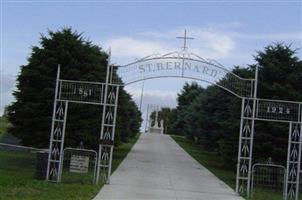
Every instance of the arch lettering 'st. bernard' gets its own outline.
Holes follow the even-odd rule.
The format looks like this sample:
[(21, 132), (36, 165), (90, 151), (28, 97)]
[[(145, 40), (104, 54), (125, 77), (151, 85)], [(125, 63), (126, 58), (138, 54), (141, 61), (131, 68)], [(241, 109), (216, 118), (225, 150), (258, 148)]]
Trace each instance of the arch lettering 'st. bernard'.
[(162, 60), (164, 61), (160, 61), (148, 63), (142, 63), (138, 65), (139, 72), (140, 74), (149, 73), (160, 72), (158, 73), (169, 71), (178, 71), (183, 75), (188, 72), (193, 72), (202, 75), (207, 75), (211, 77), (221, 79), (225, 74), (222, 70), (218, 70), (213, 68), (212, 66), (192, 61), (193, 60), (187, 60), (183, 62), (178, 60)]
[(123, 66), (119, 66), (117, 71), (123, 82), (126, 85), (143, 80), (158, 78), (169, 77), (186, 78), (196, 80), (204, 81), (211, 84), (214, 84), (232, 93), (237, 96), (242, 97), (251, 97), (252, 95), (253, 79), (245, 79), (238, 76), (233, 73), (224, 67), (217, 63), (206, 60), (199, 57), (194, 54), (189, 54), (175, 53), (176, 52), (168, 54), (161, 56), (151, 56)]

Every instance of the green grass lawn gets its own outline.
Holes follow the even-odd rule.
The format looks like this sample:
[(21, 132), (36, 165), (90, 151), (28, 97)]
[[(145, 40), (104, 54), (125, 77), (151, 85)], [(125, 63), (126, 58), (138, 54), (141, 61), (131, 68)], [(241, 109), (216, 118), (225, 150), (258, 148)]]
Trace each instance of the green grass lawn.
[[(78, 199), (76, 200), (85, 199), (92, 199), (98, 192), (103, 185), (84, 184), (80, 182), (73, 182), (71, 183), (67, 181), (59, 184), (51, 183), (44, 181), (34, 179), (35, 161), (35, 154), (27, 153), (0, 151), (0, 199), (19, 199), (32, 200), (49, 199), (53, 200), (56, 199)], [(112, 171), (114, 171), (126, 156), (139, 137), (139, 134), (128, 143), (124, 143), (114, 149)]]
[[(189, 154), (196, 160), (209, 170), (216, 176), (223, 181), (228, 185), (234, 189), (235, 188), (236, 180), (236, 176), (235, 171), (226, 168), (222, 163), (223, 163), (220, 157), (215, 153), (204, 150), (198, 145), (194, 143), (183, 137), (177, 136), (172, 136), (173, 139)], [(277, 192), (273, 190), (268, 190), (255, 188), (253, 198), (250, 199), (253, 200), (282, 200), (282, 195), (281, 191)], [(302, 200), (301, 194), (299, 200)]]

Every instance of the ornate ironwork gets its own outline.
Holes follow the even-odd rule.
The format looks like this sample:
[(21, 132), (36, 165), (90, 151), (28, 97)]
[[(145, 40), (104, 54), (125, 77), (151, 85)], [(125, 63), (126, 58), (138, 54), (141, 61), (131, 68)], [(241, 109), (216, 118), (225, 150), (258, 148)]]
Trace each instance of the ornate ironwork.
[(104, 93), (105, 83), (100, 83), (86, 82), (67, 80), (60, 80), (59, 83), (60, 84), (59, 88), (59, 99), (64, 100), (79, 102), (86, 102), (93, 103), (102, 104), (104, 99)]
[(253, 87), (254, 79), (248, 79), (242, 78), (227, 69), (216, 61), (204, 59), (193, 53), (186, 51), (182, 51), (180, 52), (174, 52), (163, 55), (152, 55), (127, 65), (119, 66), (117, 72), (122, 79), (123, 83), (126, 85), (143, 80), (165, 77), (170, 77), (185, 78), (203, 81), (219, 86), (239, 97), (253, 97)]
[[(88, 161), (88, 172), (92, 171), (93, 176), (91, 177), (92, 179), (91, 183), (95, 183), (96, 179), (97, 160), (97, 153), (95, 150), (79, 148), (73, 148), (67, 147), (69, 148), (65, 148), (63, 152), (63, 156), (61, 164), (62, 165), (61, 168), (63, 172), (63, 170), (64, 165), (69, 166), (69, 170), (70, 172), (70, 168), (72, 156), (76, 155), (77, 156), (84, 156), (89, 158)], [(89, 176), (91, 176), (91, 173), (89, 173)], [(60, 172), (61, 174), (63, 173), (61, 172)]]
[(284, 198), (285, 191), (286, 173), (286, 169), (284, 166), (278, 165), (271, 163), (257, 163), (253, 165), (252, 170), (252, 176), (251, 183), (252, 181), (251, 188), (251, 196), (253, 196), (253, 192), (255, 187), (259, 186), (270, 189), (280, 190), (281, 189), (283, 196), (283, 200)]
[(301, 107), (301, 103), (299, 102), (284, 101), (278, 100), (257, 99), (257, 103), (256, 118), (259, 120), (279, 121), (282, 122), (297, 122), (301, 121), (300, 116)]
[(47, 180), (58, 182), (61, 180), (61, 167), (60, 163), (62, 162), (63, 149), (64, 145), (65, 131), (66, 122), (68, 106), (68, 102), (55, 100), (55, 104), (54, 108), (52, 124), (50, 143), (49, 150), (49, 154), (47, 172)]
[[(83, 81), (65, 80), (59, 80), (59, 94), (58, 99), (61, 100), (66, 100), (70, 102), (80, 103), (91, 104), (103, 105), (105, 102), (105, 93), (106, 83), (90, 82)], [(107, 96), (107, 100), (108, 98), (107, 104), (113, 103), (114, 105), (114, 99), (116, 98), (115, 94), (110, 91), (114, 90), (116, 87), (120, 86), (118, 85), (108, 83), (109, 92), (109, 96)]]
[(254, 118), (253, 118), (255, 111), (255, 102), (252, 100), (243, 98), (242, 100), (242, 104), (240, 132), (239, 142), (238, 159), (237, 169), (236, 188), (236, 192), (243, 195), (249, 195), (250, 191), (250, 182), (251, 174), (252, 156), (253, 145), (254, 129)]
[(302, 131), (302, 127), (301, 123), (298, 123), (290, 122), (289, 130), (288, 149), (287, 162), (286, 181), (286, 185), (285, 194), (286, 200), (298, 200), (300, 175), (301, 161), (301, 153), (302, 135), (301, 137)]
[(68, 102), (98, 105), (103, 105), (103, 110), (98, 159), (97, 163), (98, 163), (95, 182), (99, 182), (99, 172), (103, 178), (106, 178), (105, 182), (109, 183), (109, 179), (111, 172), (112, 156), (115, 130), (117, 107), (119, 91), (119, 85), (111, 84), (113, 68), (108, 65), (106, 83), (90, 82), (84, 81), (64, 80), (60, 79), (60, 66), (58, 69), (55, 93), (54, 106), (51, 132), (49, 150), (49, 155), (47, 171), (47, 180), (57, 182), (61, 182), (63, 152), (65, 132), (65, 128), (67, 116)]
[(106, 76), (106, 83), (104, 90), (104, 96), (105, 96), (103, 104), (101, 128), (100, 138), (99, 153), (98, 157), (97, 182), (98, 183), (100, 175), (103, 182), (109, 184), (110, 180), (112, 161), (113, 148), (115, 132), (118, 101), (119, 91), (119, 85), (112, 85), (113, 73), (114, 68), (110, 64), (110, 59), (108, 65)]
[(103, 113), (101, 130), (100, 141), (101, 139), (99, 150), (99, 162), (97, 176), (97, 183), (100, 175), (105, 183), (110, 183), (111, 166), (114, 140), (116, 121), (117, 107), (118, 103), (119, 87), (115, 87), (109, 86), (106, 89), (105, 95), (106, 97), (104, 102)]

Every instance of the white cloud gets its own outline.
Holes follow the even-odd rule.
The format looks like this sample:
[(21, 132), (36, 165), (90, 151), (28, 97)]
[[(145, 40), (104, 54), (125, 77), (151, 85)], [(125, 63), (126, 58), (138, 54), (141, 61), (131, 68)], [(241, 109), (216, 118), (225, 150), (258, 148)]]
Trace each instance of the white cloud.
[(156, 53), (166, 53), (172, 51), (179, 50), (183, 44), (183, 41), (176, 40), (176, 36), (182, 36), (184, 29), (187, 29), (188, 35), (190, 37), (194, 37), (194, 40), (189, 40), (188, 43), (189, 50), (201, 56), (201, 57), (219, 60), (230, 59), (234, 56), (241, 56), (233, 54), (241, 54), (240, 50), (242, 41), (240, 40), (245, 40), (246, 45), (247, 44), (253, 43), (254, 40), (267, 40), (268, 42), (277, 41), (302, 41), (301, 32), (291, 32), (269, 33), (244, 33), (241, 29), (245, 26), (239, 22), (235, 21), (236, 22), (224, 23), (208, 23), (204, 26), (198, 27), (180, 27), (170, 30), (163, 31), (155, 30), (151, 30), (138, 33), (133, 36), (129, 36), (125, 35), (121, 36), (113, 37), (107, 40), (105, 46), (112, 48), (113, 61), (121, 64), (125, 64), (134, 60), (140, 58)]
[(229, 57), (235, 48), (235, 42), (232, 37), (225, 33), (213, 30), (207, 29), (197, 28), (190, 30), (192, 37), (195, 37), (194, 42), (190, 42), (192, 43), (193, 51), (200, 54), (202, 57), (214, 59), (220, 59), (224, 58)]
[(15, 87), (15, 81), (16, 77), (14, 75), (8, 74), (1, 74), (0, 85), (0, 114), (1, 116), (4, 110), (4, 107), (12, 102), (14, 98), (12, 95), (12, 92)]
[(190, 50), (195, 53), (199, 54), (205, 58), (219, 59), (224, 58), (230, 56), (236, 45), (232, 37), (225, 33), (209, 27), (204, 28), (196, 27), (182, 27), (171, 30), (165, 31), (150, 31), (139, 33), (134, 37), (126, 36), (120, 36), (111, 38), (105, 43), (105, 47), (110, 47), (112, 51), (113, 61), (116, 62), (123, 62), (130, 61), (130, 59), (141, 58), (150, 55), (154, 53), (166, 53), (171, 51), (180, 50), (183, 43), (183, 41), (176, 40), (176, 36), (182, 36), (185, 28), (188, 30), (188, 36), (194, 37), (194, 41), (188, 41), (188, 45)]
[(123, 36), (121, 37), (113, 38), (108, 40), (105, 44), (106, 47), (110, 47), (112, 52), (113, 57), (117, 58), (118, 59), (137, 58), (146, 57), (144, 56), (150, 55), (154, 53), (165, 52), (165, 51), (170, 48), (164, 46), (164, 43), (152, 40), (153, 39), (140, 39), (132, 38), (127, 36)]

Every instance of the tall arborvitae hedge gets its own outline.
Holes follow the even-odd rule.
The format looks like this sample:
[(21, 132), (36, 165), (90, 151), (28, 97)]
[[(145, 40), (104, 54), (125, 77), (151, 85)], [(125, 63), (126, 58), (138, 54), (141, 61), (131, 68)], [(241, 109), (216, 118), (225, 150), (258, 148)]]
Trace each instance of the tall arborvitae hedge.
[[(48, 147), (52, 115), (55, 86), (55, 82), (58, 64), (61, 64), (61, 78), (66, 79), (105, 82), (105, 78), (108, 55), (98, 46), (95, 45), (80, 34), (70, 28), (64, 28), (55, 32), (49, 31), (47, 35), (41, 35), (40, 41), (38, 46), (33, 46), (27, 64), (23, 65), (17, 79), (17, 89), (14, 93), (16, 101), (8, 108), (8, 118), (12, 125), (9, 132), (21, 139), (22, 144), (31, 146), (44, 147)], [(68, 117), (66, 131), (66, 146), (77, 146), (82, 141), (85, 147), (97, 147), (100, 130), (102, 108), (99, 106), (76, 104), (70, 103), (68, 111)], [(119, 101), (119, 105), (116, 136), (117, 140), (120, 138), (125, 141), (139, 131), (141, 119), (140, 114), (130, 95), (127, 94), (125, 90), (121, 89), (121, 97)], [(125, 122), (130, 120), (131, 122), (125, 126)]]
[[(199, 89), (194, 82), (193, 86), (186, 84), (178, 97), (177, 118), (172, 128), (175, 133), (186, 135), (190, 138), (197, 140), (201, 147), (219, 153), (228, 166), (234, 167), (237, 160), (241, 104), (241, 99), (215, 86), (208, 87), (203, 91)], [(255, 57), (255, 64), (251, 65), (246, 68), (236, 68), (232, 71), (242, 77), (249, 78), (254, 78), (255, 67), (259, 66), (258, 94), (258, 98), (278, 99), (298, 101), (302, 101), (302, 61), (296, 56), (296, 52), (289, 46), (280, 43), (269, 45), (262, 51), (258, 51)], [(270, 157), (277, 163), (285, 164), (287, 152), (288, 123), (274, 123), (257, 121), (255, 126), (254, 159), (255, 162), (264, 162)], [(194, 94), (193, 96), (187, 94)]]

